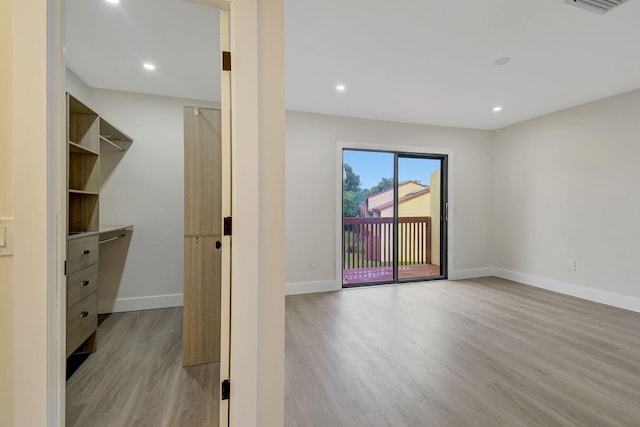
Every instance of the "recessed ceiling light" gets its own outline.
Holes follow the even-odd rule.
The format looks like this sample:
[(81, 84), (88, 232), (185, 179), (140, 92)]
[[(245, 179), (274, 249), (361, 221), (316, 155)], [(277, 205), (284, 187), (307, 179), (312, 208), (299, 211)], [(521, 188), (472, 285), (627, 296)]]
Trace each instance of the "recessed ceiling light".
[(497, 59), (493, 62), (493, 64), (498, 66), (506, 64), (509, 62), (510, 62), (511, 58), (509, 57), (501, 57)]
[(155, 70), (155, 65), (151, 63), (144, 63), (143, 66), (146, 70)]
[(498, 113), (502, 111), (502, 107), (500, 106), (496, 106), (491, 110), (495, 113)]
[(120, 2), (120, 0), (104, 0), (107, 1), (108, 3), (115, 4), (119, 4)]
[(346, 86), (342, 84), (340, 84), (336, 86), (336, 91), (339, 92), (344, 92), (346, 90)]

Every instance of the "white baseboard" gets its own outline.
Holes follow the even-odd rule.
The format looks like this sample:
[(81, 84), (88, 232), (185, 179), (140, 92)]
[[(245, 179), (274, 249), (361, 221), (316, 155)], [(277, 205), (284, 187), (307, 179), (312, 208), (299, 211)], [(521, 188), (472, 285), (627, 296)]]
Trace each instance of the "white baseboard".
[[(315, 282), (311, 282), (289, 283), (285, 284), (285, 295), (294, 295), (342, 290), (342, 286), (338, 283), (334, 281), (317, 281)], [(449, 280), (460, 280), (481, 277), (493, 276), (493, 268), (477, 268), (473, 269), (456, 270), (449, 274)]]
[[(569, 283), (500, 268), (485, 267), (481, 268), (456, 270), (449, 273), (449, 280), (462, 280), (474, 278), (493, 276), (560, 293), (591, 301), (600, 303), (640, 313), (640, 298), (632, 297)], [(285, 284), (285, 295), (291, 295), (342, 290), (341, 285), (334, 281), (318, 281), (316, 282), (291, 283)]]
[(449, 273), (448, 278), (450, 280), (460, 280), (469, 279), (473, 278), (486, 277), (494, 275), (493, 268), (487, 267), (482, 268), (466, 269), (459, 270), (455, 270)]
[(341, 285), (335, 281), (318, 281), (314, 282), (289, 283), (285, 284), (285, 295), (293, 295), (322, 292), (335, 291), (342, 289)]
[(497, 277), (560, 293), (591, 301), (600, 303), (636, 312), (640, 312), (640, 298), (632, 297), (578, 285), (532, 275), (499, 268), (493, 268), (493, 275)]
[(101, 313), (111, 313), (144, 310), (164, 308), (183, 306), (183, 294), (170, 294), (168, 295), (161, 295), (140, 297), (128, 298), (122, 298), (110, 301), (100, 301), (98, 312)]

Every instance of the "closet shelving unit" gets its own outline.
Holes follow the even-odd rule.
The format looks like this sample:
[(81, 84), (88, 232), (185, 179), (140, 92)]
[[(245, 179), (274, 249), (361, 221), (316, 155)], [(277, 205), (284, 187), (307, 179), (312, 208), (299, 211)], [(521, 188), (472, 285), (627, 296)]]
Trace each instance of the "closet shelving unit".
[(99, 139), (102, 144), (101, 147), (109, 148), (124, 152), (129, 148), (133, 141), (132, 139), (119, 129), (102, 118), (100, 118), (99, 133), (100, 131)]
[(131, 230), (134, 226), (100, 226), (99, 214), (100, 206), (100, 154), (103, 149), (115, 149), (125, 152), (134, 140), (111, 124), (90, 108), (71, 95), (67, 93), (67, 134), (68, 232), (67, 257), (66, 269), (67, 277), (67, 310), (66, 329), (67, 333), (66, 354), (93, 352), (96, 348), (98, 267), (99, 242), (114, 238), (112, 233)]
[(75, 98), (69, 95), (68, 100), (68, 226), (69, 234), (76, 234), (91, 231), (97, 231), (99, 224), (98, 220), (99, 210), (99, 186), (100, 182), (99, 167), (99, 119), (98, 115)]

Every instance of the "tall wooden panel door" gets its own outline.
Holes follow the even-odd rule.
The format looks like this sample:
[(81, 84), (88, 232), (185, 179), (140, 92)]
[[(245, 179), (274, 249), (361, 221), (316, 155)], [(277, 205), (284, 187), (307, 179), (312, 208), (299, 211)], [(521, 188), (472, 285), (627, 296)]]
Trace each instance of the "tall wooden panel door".
[(220, 361), (221, 304), (222, 212), (222, 160), (221, 137), (221, 110), (191, 107), (184, 107), (184, 113), (185, 221), (183, 343), (183, 366), (189, 366)]

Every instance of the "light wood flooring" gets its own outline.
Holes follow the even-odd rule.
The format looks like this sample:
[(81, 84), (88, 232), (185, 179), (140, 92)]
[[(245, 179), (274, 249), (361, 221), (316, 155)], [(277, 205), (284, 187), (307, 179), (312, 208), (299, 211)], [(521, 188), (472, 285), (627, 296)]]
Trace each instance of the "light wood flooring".
[(66, 399), (67, 427), (77, 426), (81, 427), (104, 426), (125, 427), (129, 426), (178, 427), (214, 427), (218, 425), (219, 364), (208, 364), (186, 368), (182, 368), (182, 308), (164, 309), (111, 314), (98, 327), (98, 351), (90, 356), (68, 381)]
[(640, 314), (597, 304), (496, 278), (484, 278), (457, 282), (444, 281), (357, 289), (321, 294), (290, 296), (286, 298), (286, 427), (354, 426), (474, 426), (580, 426), (640, 426)]

